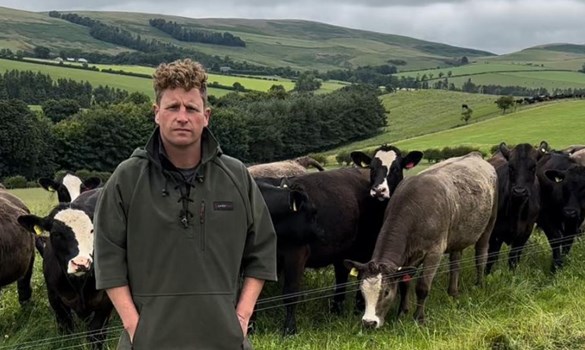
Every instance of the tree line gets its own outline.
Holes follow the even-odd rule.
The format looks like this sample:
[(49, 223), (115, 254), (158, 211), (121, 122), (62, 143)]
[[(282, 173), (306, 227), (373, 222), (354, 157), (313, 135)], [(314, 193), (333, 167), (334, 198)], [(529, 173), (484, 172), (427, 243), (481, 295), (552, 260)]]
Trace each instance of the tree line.
[[(264, 162), (295, 157), (313, 152), (326, 150), (353, 141), (368, 138), (379, 132), (386, 123), (385, 111), (377, 96), (378, 90), (355, 85), (327, 94), (289, 93), (278, 87), (273, 88), (269, 92), (231, 93), (220, 98), (210, 98), (213, 111), (210, 126), (226, 153), (248, 163)], [(53, 176), (55, 171), (64, 169), (74, 171), (84, 169), (89, 171), (110, 172), (122, 161), (129, 157), (135, 148), (143, 146), (150, 136), (155, 125), (150, 100), (142, 94), (134, 93), (120, 103), (107, 105), (93, 105), (81, 111), (74, 103), (64, 101), (48, 102), (43, 105), (43, 111), (31, 111), (25, 102), (15, 99), (0, 99), (0, 179), (17, 175), (21, 175), (30, 180), (43, 176)]]
[(162, 18), (149, 19), (149, 24), (153, 27), (158, 29), (170, 35), (177, 40), (188, 42), (195, 42), (219, 45), (239, 47), (246, 47), (246, 43), (240, 38), (228, 32), (214, 32), (202, 30), (188, 29), (180, 25), (176, 22), (166, 20)]
[(71, 79), (60, 78), (56, 80), (52, 79), (51, 76), (38, 72), (29, 71), (9, 70), (0, 75), (0, 99), (18, 99), (30, 104), (41, 104), (48, 100), (52, 100), (71, 99), (77, 101), (80, 107), (87, 108), (93, 104), (108, 104), (120, 102), (129, 97), (128, 91), (101, 85), (95, 88), (87, 81), (83, 81), (79, 82)]

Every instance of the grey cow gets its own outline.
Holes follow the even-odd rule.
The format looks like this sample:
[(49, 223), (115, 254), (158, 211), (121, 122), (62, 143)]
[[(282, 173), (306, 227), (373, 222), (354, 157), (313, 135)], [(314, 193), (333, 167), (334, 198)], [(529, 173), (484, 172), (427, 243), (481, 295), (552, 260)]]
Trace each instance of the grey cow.
[(451, 271), (448, 293), (453, 296), (458, 295), (459, 267), (463, 249), (474, 244), (476, 252), (477, 282), (481, 285), (487, 257), (488, 242), (497, 214), (497, 177), (495, 169), (475, 151), (465, 156), (451, 158), (435, 165), (415, 176), (405, 179), (397, 188), (386, 209), (384, 223), (378, 237), (372, 260), (366, 264), (345, 260), (346, 267), (357, 269), (360, 287), (366, 301), (366, 310), (362, 320), (365, 327), (381, 327), (400, 286), (401, 302), (399, 312), (405, 314), (408, 310), (407, 290), (410, 278), (416, 271), (416, 267), (423, 264), (423, 270), (418, 278), (416, 287), (417, 303), (415, 319), (424, 323), (424, 304), (443, 253), (450, 253)]

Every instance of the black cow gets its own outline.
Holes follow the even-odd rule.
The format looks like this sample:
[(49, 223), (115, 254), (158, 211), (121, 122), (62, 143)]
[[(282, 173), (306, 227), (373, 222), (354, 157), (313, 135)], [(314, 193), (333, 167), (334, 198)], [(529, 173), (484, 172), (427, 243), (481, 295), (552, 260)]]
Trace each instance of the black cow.
[(490, 273), (494, 263), (498, 260), (499, 252), (503, 243), (508, 244), (511, 248), (509, 255), (508, 262), (510, 269), (514, 269), (518, 263), (524, 247), (532, 232), (537, 219), (540, 207), (540, 189), (538, 180), (536, 176), (536, 166), (538, 161), (542, 156), (548, 145), (543, 141), (537, 150), (529, 144), (519, 144), (510, 151), (503, 142), (499, 147), (499, 153), (488, 161), (495, 167), (498, 177), (498, 211), (496, 223), (490, 237), (488, 260), (485, 273)]
[(89, 331), (88, 340), (95, 348), (100, 349), (107, 335), (106, 328), (113, 306), (105, 291), (96, 290), (96, 284), (93, 268), (93, 215), (100, 188), (85, 193), (69, 204), (62, 203), (55, 207), (47, 217), (40, 217), (33, 215), (23, 215), (18, 218), (18, 222), (30, 231), (48, 233), (49, 237), (43, 257), (43, 272), (47, 286), (49, 302), (54, 311), (59, 326), (62, 331), (69, 332), (74, 331), (73, 313), (86, 322)]
[(29, 210), (23, 202), (19, 199), (5, 190), (0, 189), (0, 288), (17, 281), (18, 294), (20, 303), (23, 304), (31, 298), (32, 291), (30, 282), (33, 270), (35, 253), (34, 252), (34, 242), (33, 235), (29, 232), (23, 229), (18, 223), (17, 218), (21, 215), (29, 214)]
[[(274, 181), (265, 178), (262, 180), (256, 179), (257, 184), (268, 207), (271, 217), (278, 239), (279, 244), (285, 244), (302, 245), (310, 243), (318, 239), (323, 239), (323, 231), (317, 224), (316, 218), (317, 214), (315, 207), (304, 190), (298, 186), (280, 186), (274, 185)], [(282, 180), (274, 179), (278, 181)]]
[(371, 158), (363, 152), (357, 151), (351, 153), (351, 158), (357, 166), (370, 169), (370, 182), (371, 188), (370, 192), (371, 196), (383, 200), (389, 199), (399, 183), (403, 178), (403, 169), (410, 169), (417, 165), (423, 157), (423, 153), (419, 151), (411, 151), (404, 157), (399, 149), (393, 146), (387, 145), (383, 145), (374, 151), (374, 156)]
[(39, 178), (38, 183), (46, 190), (52, 192), (57, 192), (59, 203), (68, 203), (73, 201), (83, 192), (96, 188), (101, 184), (101, 180), (96, 177), (91, 177), (83, 181), (77, 176), (69, 173), (66, 173), (61, 179), (55, 180), (48, 178)]
[(573, 242), (585, 217), (585, 167), (579, 165), (568, 155), (560, 153), (551, 153), (544, 156), (537, 164), (537, 174), (541, 189), (541, 209), (537, 222), (548, 238), (552, 251), (553, 261), (550, 269), (554, 272), (563, 265), (564, 258), (569, 252)]

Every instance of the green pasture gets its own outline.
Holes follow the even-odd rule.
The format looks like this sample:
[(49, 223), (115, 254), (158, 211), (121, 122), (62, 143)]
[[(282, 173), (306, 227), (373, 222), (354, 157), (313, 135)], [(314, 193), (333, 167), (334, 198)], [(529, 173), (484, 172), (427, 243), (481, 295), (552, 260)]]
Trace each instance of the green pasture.
[(399, 147), (411, 150), (416, 149), (423, 150), (429, 148), (441, 148), (445, 146), (471, 145), (487, 151), (494, 145), (504, 141), (510, 144), (525, 143), (537, 144), (542, 140), (546, 140), (554, 149), (561, 149), (572, 144), (582, 144), (585, 139), (583, 132), (585, 128), (585, 100), (574, 100), (570, 101), (544, 103), (529, 109), (524, 109), (495, 118), (470, 125), (400, 141), (395, 143)]
[[(462, 260), (462, 271), (459, 298), (455, 299), (447, 295), (448, 274), (445, 257), (436, 276), (427, 303), (427, 324), (417, 325), (409, 315), (396, 320), (394, 308), (387, 317), (385, 326), (378, 330), (364, 330), (360, 324), (361, 316), (352, 312), (355, 283), (348, 286), (346, 309), (340, 316), (328, 313), (328, 296), (333, 290), (316, 290), (333, 284), (333, 273), (330, 268), (306, 271), (304, 287), (306, 293), (297, 309), (298, 336), (283, 338), (280, 332), (285, 312), (280, 301), (268, 303), (266, 298), (280, 296), (280, 286), (276, 283), (266, 284), (258, 306), (258, 331), (250, 337), (256, 349), (270, 350), (291, 349), (368, 349), (375, 350), (398, 349), (460, 350), (477, 349), (483, 350), (504, 349), (585, 349), (585, 320), (582, 311), (585, 307), (585, 246), (582, 239), (577, 240), (565, 268), (553, 276), (549, 274), (550, 249), (542, 233), (535, 231), (526, 248), (520, 264), (515, 273), (509, 272), (503, 255), (482, 289), (474, 285), (473, 250), (467, 249)], [(42, 259), (37, 255), (33, 280), (33, 302), (22, 308), (18, 304), (15, 284), (9, 286), (0, 293), (0, 350), (26, 349), (50, 350), (57, 349), (88, 349), (81, 325), (69, 339), (58, 333), (46, 295), (41, 269)], [(25, 201), (35, 215), (45, 215), (56, 202), (56, 198), (44, 190), (36, 188), (10, 191)], [(120, 329), (120, 321), (115, 314), (109, 325), (110, 332), (106, 349), (115, 349)], [(411, 312), (414, 308), (414, 293), (411, 294)]]
[(473, 111), (472, 117), (469, 124), (499, 116), (500, 112), (494, 102), (498, 97), (491, 95), (474, 94), (441, 90), (417, 90), (415, 91), (398, 91), (394, 93), (383, 95), (381, 99), (387, 113), (388, 126), (380, 134), (368, 139), (348, 144), (336, 149), (324, 153), (335, 154), (342, 150), (362, 149), (379, 145), (385, 143), (390, 143), (433, 132), (454, 128), (465, 124), (461, 119), (461, 104), (467, 104)]
[[(86, 70), (46, 65), (28, 62), (0, 59), (0, 74), (8, 70), (28, 70), (35, 71), (50, 75), (52, 79), (56, 80), (61, 78), (79, 81), (89, 81), (94, 88), (100, 85), (107, 85), (111, 87), (126, 90), (130, 92), (140, 92), (152, 97), (153, 95), (152, 79), (137, 77), (127, 76)], [(210, 88), (209, 91), (210, 95), (222, 96), (230, 92), (229, 90)]]
[(546, 88), (549, 93), (553, 93), (554, 89), (565, 89), (569, 88), (576, 89), (585, 89), (585, 74), (577, 72), (545, 71), (527, 71), (525, 72), (509, 72), (482, 74), (461, 77), (451, 78), (448, 80), (456, 85), (454, 86), (461, 87), (470, 78), (475, 85), (490, 85), (513, 86), (521, 86), (534, 89), (541, 88)]
[(521, 71), (526, 71), (543, 70), (546, 68), (533, 65), (528, 65), (524, 63), (515, 64), (505, 63), (495, 63), (478, 59), (478, 61), (467, 65), (449, 68), (433, 69), (412, 71), (400, 72), (395, 75), (399, 77), (404, 76), (422, 77), (425, 73), (428, 77), (432, 74), (434, 78), (438, 78), (440, 73), (443, 73), (443, 78), (447, 77), (449, 71), (451, 72), (453, 77), (458, 76), (480, 74), (492, 72)]

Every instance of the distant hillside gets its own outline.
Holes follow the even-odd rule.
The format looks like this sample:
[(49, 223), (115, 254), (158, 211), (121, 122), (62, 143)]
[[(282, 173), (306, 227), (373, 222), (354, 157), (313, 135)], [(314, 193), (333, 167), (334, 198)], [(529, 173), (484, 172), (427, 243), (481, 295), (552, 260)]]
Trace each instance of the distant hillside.
[[(352, 29), (308, 21), (290, 20), (210, 19), (196, 19), (155, 14), (116, 12), (72, 12), (127, 30), (143, 39), (154, 39), (179, 46), (194, 48), (209, 55), (228, 56), (234, 60), (275, 67), (289, 66), (295, 69), (314, 69), (325, 70), (354, 67), (364, 65), (377, 65), (403, 61), (406, 63), (398, 67), (402, 70), (423, 69), (449, 66), (456, 59), (466, 56), (470, 58), (483, 56), (490, 57), (493, 53), (420, 40), (407, 37)], [(61, 19), (48, 17), (48, 13), (36, 13), (0, 7), (0, 48), (9, 48), (13, 50), (30, 50), (36, 46), (46, 46), (55, 52), (67, 48), (78, 48), (85, 51), (95, 51), (113, 54), (129, 49), (91, 38), (87, 27), (70, 23)], [(173, 21), (187, 29), (217, 32), (228, 32), (244, 40), (247, 47), (235, 47), (178, 41), (168, 34), (149, 25), (151, 18), (163, 18), (168, 21)]]

